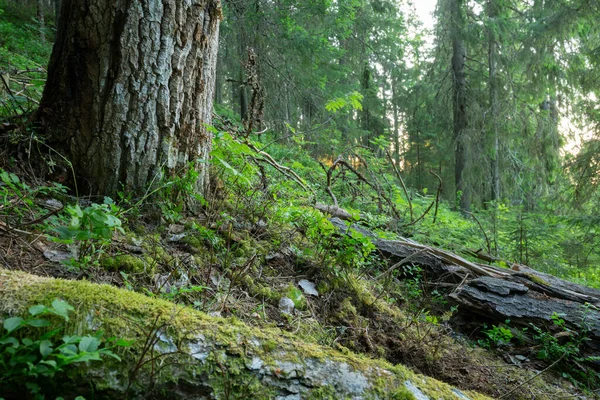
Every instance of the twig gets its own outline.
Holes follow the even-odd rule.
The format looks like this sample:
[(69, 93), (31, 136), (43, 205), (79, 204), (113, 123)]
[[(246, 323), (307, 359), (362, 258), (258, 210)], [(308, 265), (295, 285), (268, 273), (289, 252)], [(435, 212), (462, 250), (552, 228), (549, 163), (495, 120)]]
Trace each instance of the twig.
[(402, 266), (404, 264), (411, 259), (418, 255), (426, 252), (427, 250), (428, 249), (424, 248), (413, 253), (396, 263), (376, 278), (376, 281), (379, 281), (381, 277), (386, 275), (398, 267)]
[(499, 400), (506, 398), (508, 396), (513, 393), (517, 390), (530, 382), (553, 367), (557, 364), (566, 356), (567, 352), (564, 352), (560, 358), (555, 361), (550, 365), (546, 368), (527, 380), (523, 382), (511, 390), (500, 397), (499, 396)]
[(437, 223), (436, 222), (439, 205), (439, 201), (441, 196), (443, 183), (441, 177), (432, 170), (430, 170), (429, 173), (435, 176), (439, 181), (439, 185), (436, 194), (436, 201), (434, 213), (433, 224)]
[(306, 185), (303, 179), (294, 171), (291, 168), (281, 165), (274, 160), (271, 155), (259, 149), (253, 144), (250, 141), (246, 140), (243, 142), (263, 158), (257, 158), (257, 161), (261, 161), (265, 162), (270, 165), (284, 175), (294, 181), (305, 190), (310, 192), (314, 195), (316, 195), (313, 189)]
[(478, 225), (483, 234), (486, 241), (488, 252), (488, 254), (491, 254), (491, 247), (489, 239), (481, 223), (475, 215), (475, 214), (472, 213), (467, 211), (463, 211), (467, 214), (471, 215)]
[(401, 217), (394, 204), (388, 196), (384, 192), (381, 188), (376, 178), (372, 173), (366, 162), (363, 157), (356, 153), (353, 153), (354, 156), (359, 159), (364, 166), (366, 170), (370, 173), (375, 183), (372, 183), (369, 181), (357, 171), (348, 164), (347, 162), (343, 161), (347, 168), (348, 168), (354, 173), (358, 176), (377, 193), (378, 197), (378, 201), (381, 202), (382, 197), (386, 202), (392, 211), (395, 217), (400, 220)]
[[(386, 154), (390, 163), (392, 166), (396, 175), (396, 176), (400, 182), (406, 197), (409, 206), (410, 214), (410, 221), (412, 222), (414, 219), (413, 208), (411, 198), (409, 195), (407, 188), (403, 179), (401, 175), (388, 150), (386, 148)], [(436, 210), (437, 212), (437, 208), (436, 206)]]
[(4, 76), (5, 75), (0, 75), (0, 81), (1, 79), (6, 89), (8, 94), (12, 97), (15, 102), (15, 103), (21, 110), (24, 115), (26, 112), (23, 108), (18, 102), (12, 91), (9, 86), (7, 81)]
[(61, 207), (54, 210), (40, 217), (28, 222), (21, 224), (21, 227), (26, 226), (33, 225), (41, 222), (58, 213), (64, 209), (64, 206), (61, 206)]

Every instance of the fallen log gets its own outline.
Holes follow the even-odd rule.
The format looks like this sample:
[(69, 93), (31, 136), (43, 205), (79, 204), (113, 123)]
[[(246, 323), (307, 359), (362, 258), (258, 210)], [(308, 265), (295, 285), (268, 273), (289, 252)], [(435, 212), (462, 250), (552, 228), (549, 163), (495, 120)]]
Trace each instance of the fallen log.
[[(131, 346), (118, 351), (121, 360), (106, 358), (101, 362), (81, 363), (67, 371), (60, 382), (51, 382), (61, 394), (72, 393), (95, 399), (227, 399), (231, 398), (297, 400), (307, 398), (348, 399), (460, 399), (483, 400), (488, 398), (472, 391), (462, 392), (451, 386), (413, 372), (405, 367), (301, 341), (292, 334), (269, 328), (253, 328), (233, 319), (218, 318), (163, 300), (106, 285), (39, 277), (25, 273), (0, 269), (0, 328), (7, 317), (25, 316), (31, 306), (39, 304), (48, 305), (57, 297), (74, 306), (74, 315), (70, 315), (66, 333), (87, 333), (102, 330), (105, 338), (113, 336), (133, 341)], [(0, 384), (0, 395), (8, 400), (25, 398), (23, 392), (9, 393)]]
[(509, 318), (512, 323), (526, 326), (533, 324), (539, 327), (553, 327), (552, 316), (557, 315), (565, 321), (565, 327), (581, 335), (586, 335), (587, 339), (584, 343), (588, 355), (600, 356), (600, 290), (573, 283), (519, 264), (514, 264), (512, 269), (504, 268), (472, 262), (456, 254), (437, 248), (423, 245), (409, 239), (390, 240), (380, 239), (373, 233), (357, 225), (348, 226), (344, 221), (332, 217), (331, 222), (341, 233), (353, 229), (370, 238), (380, 254), (386, 258), (398, 268), (406, 264), (412, 264), (421, 267), (427, 277), (427, 281), (435, 285), (442, 283), (456, 285), (448, 297), (459, 306), (459, 317), (475, 323), (492, 320), (502, 323)]

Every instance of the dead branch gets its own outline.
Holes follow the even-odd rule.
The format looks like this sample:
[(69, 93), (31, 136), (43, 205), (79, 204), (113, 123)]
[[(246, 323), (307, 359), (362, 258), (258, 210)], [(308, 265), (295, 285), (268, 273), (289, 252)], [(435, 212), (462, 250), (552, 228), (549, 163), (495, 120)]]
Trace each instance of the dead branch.
[[(411, 223), (414, 219), (412, 201), (404, 181), (401, 175), (388, 150), (386, 150), (386, 154), (390, 163), (392, 166), (396, 175), (396, 176), (401, 184), (403, 190), (406, 198), (409, 205), (410, 217), (410, 219)], [(436, 206), (436, 210), (437, 212), (437, 208)]]
[(273, 159), (271, 155), (259, 149), (252, 143), (246, 139), (243, 143), (256, 152), (256, 153), (262, 157), (255, 158), (259, 161), (265, 162), (277, 170), (285, 176), (291, 180), (295, 182), (306, 191), (310, 191), (313, 195), (317, 195), (316, 194), (313, 189), (309, 187), (297, 173), (290, 168), (282, 165), (278, 163)]
[(439, 185), (436, 194), (436, 201), (434, 214), (433, 223), (434, 225), (436, 222), (439, 205), (439, 201), (441, 196), (443, 183), (441, 177), (432, 170), (429, 170), (430, 174), (434, 175), (439, 181)]
[(491, 248), (490, 241), (481, 223), (477, 217), (472, 213), (467, 211), (463, 211), (467, 214), (473, 217), (477, 224), (483, 234), (486, 241), (488, 254), (491, 254)]
[(391, 200), (385, 193), (381, 187), (381, 186), (376, 178), (373, 174), (364, 158), (356, 153), (352, 155), (359, 159), (367, 171), (370, 173), (374, 183), (369, 181), (357, 171), (344, 161), (345, 166), (358, 176), (369, 186), (377, 193), (379, 201), (382, 197), (384, 199), (392, 211), (394, 215), (397, 219), (402, 219), (401, 215), (397, 210), (394, 204)]

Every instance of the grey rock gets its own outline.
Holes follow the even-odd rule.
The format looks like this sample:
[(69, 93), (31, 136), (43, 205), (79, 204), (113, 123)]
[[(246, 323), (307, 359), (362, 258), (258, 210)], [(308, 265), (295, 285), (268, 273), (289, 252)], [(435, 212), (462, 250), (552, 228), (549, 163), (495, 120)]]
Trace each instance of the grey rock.
[(185, 233), (182, 233), (178, 234), (174, 234), (170, 236), (169, 241), (172, 242), (178, 242), (185, 237), (186, 237), (186, 235)]
[(63, 207), (63, 203), (55, 199), (47, 199), (44, 203), (44, 207), (53, 211), (57, 211), (62, 209)]
[(55, 250), (47, 250), (43, 252), (44, 256), (49, 260), (53, 262), (59, 262), (67, 260), (71, 258), (72, 257), (72, 253), (71, 252), (67, 252)]
[(254, 356), (249, 364), (246, 365), (247, 368), (251, 370), (259, 370), (263, 367), (264, 363), (259, 357), (255, 356)]
[(405, 381), (404, 386), (412, 393), (416, 400), (429, 400), (431, 399), (427, 396), (417, 387), (411, 382), (409, 381)]
[(316, 296), (320, 295), (319, 294), (314, 283), (309, 281), (305, 279), (298, 281), (298, 284), (306, 294)]
[(290, 298), (286, 297), (282, 297), (279, 302), (279, 309), (282, 313), (291, 315), (293, 312), (295, 307), (294, 303)]

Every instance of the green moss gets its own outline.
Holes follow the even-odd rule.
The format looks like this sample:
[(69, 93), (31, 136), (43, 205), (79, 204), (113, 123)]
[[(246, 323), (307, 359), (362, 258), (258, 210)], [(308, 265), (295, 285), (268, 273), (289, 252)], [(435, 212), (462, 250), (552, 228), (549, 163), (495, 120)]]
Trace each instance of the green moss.
[(198, 253), (199, 253), (206, 250), (203, 239), (197, 235), (186, 235), (181, 241), (186, 244), (187, 244), (191, 247)]
[(153, 273), (153, 267), (152, 263), (148, 263), (141, 259), (132, 255), (127, 254), (123, 255), (119, 255), (111, 257), (105, 257), (100, 261), (100, 265), (107, 270), (112, 271), (121, 271), (129, 273), (137, 273), (144, 272)]
[(301, 290), (292, 284), (289, 284), (284, 294), (284, 295), (292, 300), (296, 309), (305, 310), (307, 306), (306, 299), (304, 295), (302, 294)]
[(331, 287), (329, 283), (325, 280), (322, 280), (318, 283), (317, 288), (318, 293), (328, 293), (331, 291)]
[(269, 287), (264, 285), (260, 283), (255, 283), (254, 279), (248, 275), (246, 275), (241, 279), (250, 294), (258, 299), (267, 301), (275, 305), (280, 301), (281, 295)]
[(265, 351), (269, 353), (273, 351), (277, 348), (278, 343), (276, 341), (272, 340), (268, 340), (262, 343), (262, 347)]
[(358, 317), (358, 313), (356, 309), (352, 303), (352, 299), (350, 297), (346, 297), (340, 304), (339, 310), (337, 315), (340, 320), (349, 322), (350, 323), (355, 323)]
[(404, 386), (402, 386), (396, 390), (390, 395), (390, 399), (395, 400), (416, 400), (415, 396)]
[(539, 285), (546, 286), (551, 286), (550, 283), (538, 276), (533, 274), (529, 274), (529, 273), (525, 275), (533, 282)]
[(309, 397), (306, 399), (313, 400), (339, 400), (346, 399), (349, 397), (341, 397), (336, 392), (335, 388), (329, 385), (328, 385), (317, 388), (311, 392)]
[[(83, 281), (71, 281), (41, 278), (19, 272), (0, 270), (0, 314), (23, 315), (32, 304), (49, 304), (55, 298), (61, 298), (73, 305), (77, 311), (68, 324), (71, 332), (89, 331), (92, 327), (104, 330), (106, 338), (113, 336), (135, 340), (133, 347), (121, 352), (122, 362), (108, 361), (98, 370), (78, 369), (81, 381), (89, 380), (92, 373), (96, 389), (110, 388), (121, 391), (127, 386), (126, 377), (129, 371), (142, 360), (145, 366), (137, 375), (139, 391), (143, 390), (150, 380), (158, 385), (174, 382), (194, 384), (202, 376), (220, 398), (226, 398), (225, 394), (238, 398), (266, 399), (275, 397), (274, 388), (257, 378), (248, 366), (256, 356), (263, 361), (268, 369), (275, 359), (279, 362), (288, 361), (302, 365), (308, 359), (345, 363), (368, 378), (373, 385), (364, 398), (372, 398), (375, 393), (388, 394), (401, 389), (402, 383), (409, 378), (432, 398), (454, 399), (450, 386), (419, 376), (401, 366), (392, 366), (385, 362), (350, 353), (345, 354), (313, 344), (301, 342), (292, 334), (273, 329), (257, 329), (246, 326), (238, 320), (217, 318), (162, 300), (105, 285), (98, 285)], [(200, 343), (198, 351), (207, 353), (206, 362), (199, 362), (183, 351), (160, 355), (144, 352), (148, 337), (159, 337), (163, 347), (177, 346), (183, 350), (190, 349), (190, 343)], [(325, 386), (310, 391), (316, 398), (333, 398), (329, 389)], [(158, 356), (163, 367), (157, 372), (151, 372), (152, 358)], [(472, 395), (472, 400), (485, 398)], [(204, 348), (202, 343), (212, 343)]]

